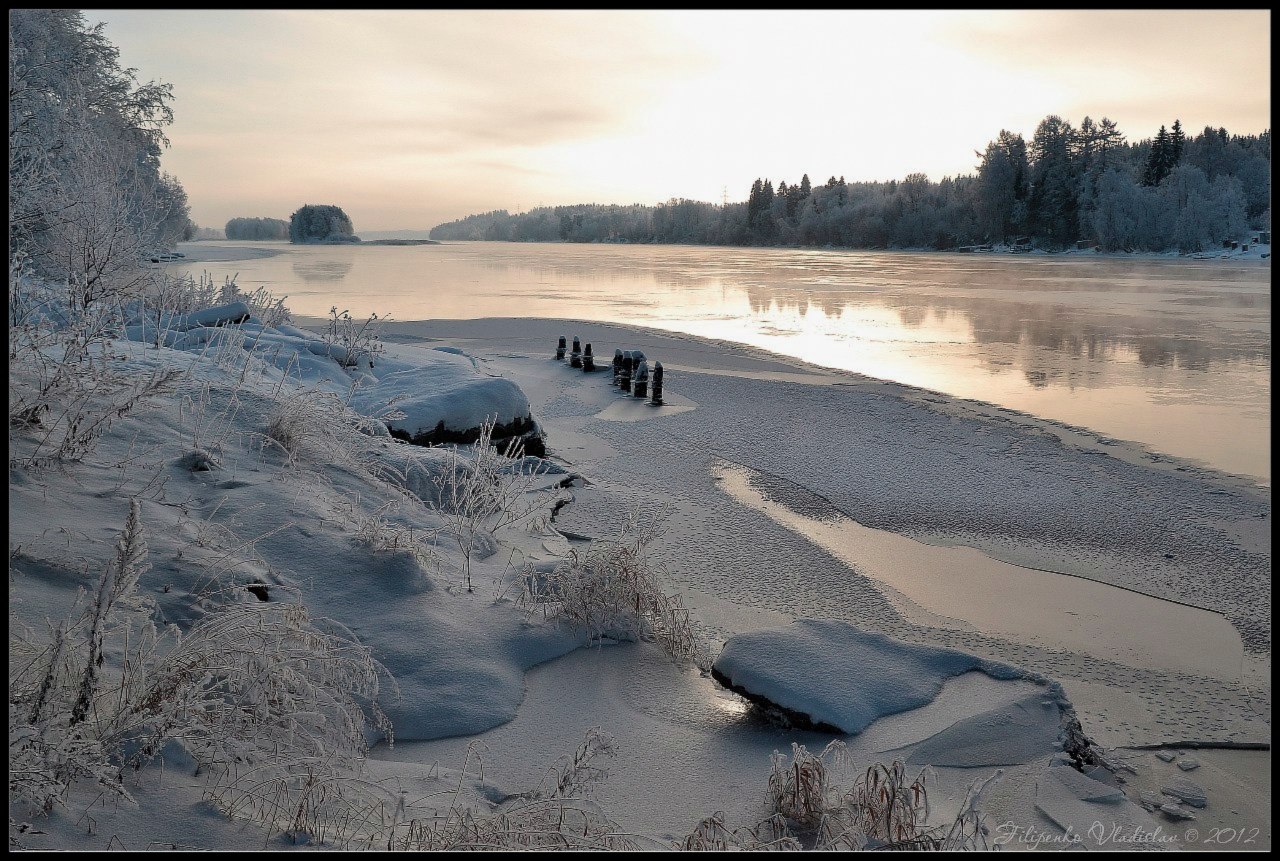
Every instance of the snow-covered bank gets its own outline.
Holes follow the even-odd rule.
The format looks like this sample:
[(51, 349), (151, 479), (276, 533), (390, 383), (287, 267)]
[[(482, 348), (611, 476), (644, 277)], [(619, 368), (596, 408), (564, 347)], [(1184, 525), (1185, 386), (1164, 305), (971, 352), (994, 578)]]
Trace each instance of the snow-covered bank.
[[(400, 693), (384, 703), (398, 731), (396, 747), (377, 746), (365, 777), (395, 797), (428, 798), (459, 785), (465, 802), (480, 811), (507, 811), (596, 725), (617, 738), (615, 774), (598, 789), (600, 805), (629, 829), (670, 845), (718, 808), (739, 825), (760, 821), (769, 752), (795, 741), (819, 750), (825, 738), (762, 726), (741, 701), (696, 672), (675, 666), (648, 644), (575, 652), (585, 635), (518, 604), (523, 586), (584, 547), (582, 536), (610, 538), (631, 507), (673, 509), (659, 551), (694, 607), (695, 622), (713, 641), (806, 616), (836, 618), (924, 646), (958, 645), (984, 659), (1022, 664), (1048, 676), (1065, 669), (1068, 693), (1093, 677), (1116, 686), (1138, 679), (1137, 706), (1082, 710), (1087, 727), (1136, 743), (1148, 741), (1159, 696), (1176, 712), (1179, 738), (1202, 732), (1207, 704), (1176, 699), (1181, 676), (902, 621), (875, 583), (720, 491), (712, 473), (713, 455), (770, 457), (770, 468), (807, 487), (813, 478), (798, 455), (815, 442), (827, 449), (827, 468), (853, 476), (848, 447), (799, 435), (783, 444), (767, 440), (769, 428), (804, 399), (788, 400), (790, 389), (828, 391), (834, 400), (809, 418), (824, 428), (848, 403), (848, 378), (709, 343), (607, 326), (594, 337), (601, 357), (606, 345), (639, 346), (669, 367), (665, 407), (628, 403), (605, 379), (554, 362), (533, 321), (513, 322), (529, 340), (508, 337), (496, 323), (488, 340), (431, 341), (430, 326), (405, 323), (406, 342), (348, 368), (305, 331), (253, 321), (215, 327), (186, 316), (171, 335), (138, 328), (145, 342), (114, 342), (121, 372), (179, 369), (176, 394), (117, 422), (90, 459), (54, 470), (11, 469), (11, 598), (25, 618), (62, 618), (75, 592), (110, 560), (128, 499), (139, 498), (152, 568), (141, 582), (163, 620), (184, 626), (215, 615), (227, 601), (251, 607), (296, 601), (354, 632), (395, 680)], [(976, 727), (1018, 728), (1020, 752), (986, 811), (1018, 823), (1037, 821), (1037, 783), (1051, 779), (1059, 744), (1031, 707), (1041, 687), (964, 672), (945, 681), (929, 704), (873, 722), (847, 743), (852, 771), (896, 758), (950, 762), (930, 791), (938, 816), (956, 815), (974, 778), (997, 767), (986, 752), (999, 742)], [(459, 388), (446, 400), (450, 409), (496, 381), (524, 390), (512, 403), (545, 423), (558, 465), (526, 461), (487, 478), (532, 474), (524, 487), (542, 515), (500, 530), (468, 530), (440, 507), (440, 492), (470, 460), (392, 442), (369, 420), (400, 393), (425, 416), (442, 380)], [(140, 774), (136, 799), (186, 824), (209, 848), (261, 844), (265, 833), (228, 825), (210, 810), (226, 809), (226, 794), (206, 805), (207, 784), (151, 767)], [(131, 801), (95, 813), (89, 835), (77, 824), (90, 796), (81, 794), (26, 839), (34, 847), (139, 847), (142, 817)], [(1053, 790), (1053, 819), (1156, 822), (1130, 803), (1119, 815), (1093, 784)], [(862, 381), (872, 396), (898, 401), (892, 420), (868, 428), (880, 445), (897, 446), (912, 411), (937, 415), (891, 388)], [(1241, 687), (1198, 678), (1200, 697), (1222, 697), (1218, 731), (1234, 738), (1259, 726), (1239, 719), (1229, 700)], [(485, 770), (458, 774), (475, 740), (485, 743)], [(445, 800), (418, 802), (409, 815), (450, 808)], [(150, 839), (182, 842), (170, 828)], [(191, 767), (166, 753), (166, 768)], [(901, 504), (891, 480), (886, 504)], [(751, 438), (744, 447), (726, 424)], [(298, 399), (298, 376), (312, 395)], [(745, 384), (749, 397), (725, 399)], [(281, 408), (302, 421), (280, 422)]]

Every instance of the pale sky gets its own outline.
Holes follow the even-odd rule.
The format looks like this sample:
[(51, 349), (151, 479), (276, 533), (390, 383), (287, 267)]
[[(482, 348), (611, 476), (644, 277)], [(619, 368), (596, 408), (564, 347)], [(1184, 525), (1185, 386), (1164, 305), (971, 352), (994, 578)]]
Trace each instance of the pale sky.
[(176, 97), (164, 167), (183, 181), (198, 225), (220, 227), (232, 216), (286, 217), (302, 203), (334, 203), (346, 209), (358, 231), (425, 228), (475, 212), (570, 203), (655, 203), (673, 197), (743, 200), (756, 176), (796, 183), (806, 171), (816, 185), (834, 174), (853, 180), (884, 180), (920, 171), (935, 179), (974, 171), (979, 151), (1003, 128), (1030, 136), (1044, 115), (1110, 117), (1131, 140), (1146, 138), (1179, 117), (1189, 134), (1211, 125), (1251, 134), (1270, 127), (1270, 11), (845, 12), (497, 11), (85, 11), (88, 23), (107, 22), (106, 34), (142, 79), (173, 83)]

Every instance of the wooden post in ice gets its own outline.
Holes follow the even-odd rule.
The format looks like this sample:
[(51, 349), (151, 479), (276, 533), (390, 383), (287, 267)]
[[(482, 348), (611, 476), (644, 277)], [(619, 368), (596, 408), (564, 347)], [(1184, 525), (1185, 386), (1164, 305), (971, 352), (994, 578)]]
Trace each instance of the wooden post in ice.
[(662, 392), (663, 384), (663, 367), (660, 362), (655, 362), (652, 381), (652, 391), (650, 403), (653, 406), (659, 406), (663, 404)]
[(632, 394), (638, 398), (644, 398), (648, 395), (649, 367), (647, 361), (641, 359), (635, 371)]
[(566, 340), (565, 336), (560, 336), (558, 340), (558, 344), (555, 358), (562, 361), (565, 357), (566, 345)]
[(582, 368), (581, 349), (581, 344), (578, 336), (574, 336), (573, 341), (570, 363), (571, 367), (578, 368)]
[(615, 349), (612, 365), (613, 377), (612, 383), (616, 386), (619, 382), (623, 361), (623, 353), (621, 349)]
[(619, 385), (625, 392), (631, 392), (632, 376), (635, 360), (633, 351), (628, 350), (623, 353), (622, 371), (619, 380)]
[(594, 362), (594, 357), (592, 351), (592, 344), (586, 343), (582, 359), (582, 368), (584, 372), (591, 372), (596, 370)]

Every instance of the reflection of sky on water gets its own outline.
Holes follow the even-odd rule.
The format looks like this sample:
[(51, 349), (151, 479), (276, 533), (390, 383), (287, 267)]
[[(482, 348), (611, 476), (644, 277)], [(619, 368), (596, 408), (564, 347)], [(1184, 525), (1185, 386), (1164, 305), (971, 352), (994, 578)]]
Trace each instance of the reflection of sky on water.
[(990, 256), (657, 246), (464, 243), (444, 246), (359, 248), (339, 246), (287, 247), (279, 257), (194, 266), (239, 271), (241, 285), (294, 294), (289, 306), (297, 313), (322, 316), (336, 303), (358, 314), (389, 313), (398, 320), (500, 316), (568, 317), (643, 325), (750, 344), (811, 362), (986, 401), (1078, 425), (1269, 481), (1270, 267), (1268, 263)]

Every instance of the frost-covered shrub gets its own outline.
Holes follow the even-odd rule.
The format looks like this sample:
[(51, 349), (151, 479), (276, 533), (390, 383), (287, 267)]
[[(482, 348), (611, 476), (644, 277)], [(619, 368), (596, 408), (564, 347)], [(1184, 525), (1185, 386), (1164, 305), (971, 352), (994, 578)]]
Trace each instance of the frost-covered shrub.
[(346, 309), (339, 313), (335, 305), (331, 309), (328, 323), (322, 337), (326, 346), (326, 354), (333, 358), (342, 368), (372, 367), (377, 357), (385, 351), (381, 333), (386, 319), (373, 312), (365, 322), (356, 321)]
[(711, 665), (705, 642), (695, 631), (688, 610), (678, 596), (667, 594), (664, 587), (665, 571), (648, 558), (646, 547), (658, 535), (658, 524), (642, 522), (638, 510), (630, 513), (616, 539), (593, 541), (585, 551), (573, 550), (549, 572), (526, 571), (521, 603), (584, 630), (590, 639), (655, 640), (676, 660), (689, 660), (703, 670)]
[(839, 792), (833, 772), (849, 766), (846, 746), (837, 739), (815, 756), (802, 745), (793, 743), (791, 757), (775, 752), (771, 759), (768, 794), (771, 809), (791, 827), (804, 844), (823, 850), (897, 849), (963, 849), (986, 848), (986, 827), (975, 807), (985, 783), (975, 784), (956, 819), (948, 825), (928, 827), (930, 811), (926, 785), (927, 769), (913, 779), (908, 776), (904, 763), (898, 760), (889, 765), (874, 762), (845, 793)]
[(480, 812), (454, 794), (448, 807), (438, 812), (408, 816), (403, 824), (393, 827), (381, 845), (387, 849), (453, 851), (487, 849), (633, 850), (639, 848), (635, 840), (586, 799), (593, 785), (608, 775), (594, 763), (600, 756), (613, 756), (612, 738), (593, 727), (573, 754), (562, 757), (548, 769), (547, 779), (535, 790), (510, 795), (498, 802), (497, 810)]
[(175, 276), (167, 273), (158, 276), (140, 299), (126, 304), (123, 309), (125, 324), (143, 325), (147, 341), (159, 346), (169, 344), (169, 337), (194, 325), (189, 316), (214, 307), (243, 303), (253, 318), (266, 327), (275, 327), (291, 321), (290, 313), (283, 303), (287, 297), (277, 297), (261, 286), (248, 294), (237, 285), (235, 276), (228, 276), (218, 285), (206, 271), (196, 279), (189, 274)]
[(35, 467), (83, 459), (113, 423), (137, 409), (155, 395), (171, 392), (180, 372), (159, 366), (144, 376), (123, 374), (117, 370), (109, 338), (120, 330), (121, 319), (117, 309), (102, 302), (81, 308), (69, 286), (52, 284), (34, 275), (24, 257), (18, 253), (9, 259), (9, 431), (11, 467)]
[[(22, 817), (52, 809), (78, 780), (92, 780), (120, 796), (129, 797), (123, 777), (125, 766), (139, 767), (172, 743), (180, 744), (210, 777), (212, 797), (228, 806), (256, 796), (263, 783), (348, 778), (365, 754), (367, 727), (391, 737), (391, 726), (377, 705), (387, 673), (349, 632), (334, 623), (313, 619), (304, 607), (283, 603), (231, 603), (214, 609), (184, 633), (172, 627), (159, 631), (151, 620), (154, 604), (137, 591), (138, 579), (148, 568), (140, 505), (135, 498), (113, 560), (103, 572), (91, 602), (55, 626), (47, 645), (11, 624), (9, 677), (10, 799)], [(105, 661), (108, 654), (121, 656), (119, 663)]]
[(700, 821), (693, 830), (676, 848), (686, 851), (728, 851), (799, 850), (803, 848), (799, 841), (791, 835), (784, 820), (775, 815), (752, 827), (732, 828), (727, 824), (724, 813), (720, 811)]
[(440, 560), (436, 551), (436, 542), (441, 529), (424, 529), (407, 526), (387, 517), (408, 500), (407, 498), (390, 501), (372, 512), (366, 513), (357, 505), (351, 507), (348, 517), (356, 530), (356, 539), (376, 552), (409, 553), (424, 570), (440, 569)]
[(768, 792), (771, 810), (803, 829), (812, 829), (818, 826), (830, 805), (829, 796), (828, 760), (839, 760), (844, 756), (845, 746), (840, 741), (833, 741), (818, 755), (811, 754), (805, 746), (793, 743), (791, 759), (775, 751), (771, 759), (771, 771), (768, 782)]
[(772, 755), (767, 795), (771, 816), (753, 827), (732, 829), (720, 812), (700, 822), (679, 848), (705, 850), (746, 849), (809, 849), (821, 851), (862, 850), (928, 850), (941, 851), (991, 849), (986, 824), (976, 807), (984, 790), (1000, 776), (1000, 772), (972, 785), (954, 821), (930, 827), (926, 769), (912, 780), (901, 761), (871, 764), (846, 792), (839, 789), (837, 775), (849, 766), (846, 745), (837, 739), (816, 755), (794, 742), (791, 757), (777, 752)]
[(483, 422), (477, 440), (467, 448), (449, 447), (444, 461), (431, 476), (435, 498), (428, 501), (428, 506), (440, 515), (463, 556), (466, 587), (472, 592), (471, 563), (478, 550), (489, 545), (483, 539), (508, 526), (529, 523), (546, 511), (549, 503), (544, 494), (536, 492), (547, 467), (542, 460), (528, 468), (522, 441), (513, 437), (501, 452), (491, 444), (496, 418), (490, 417)]
[(385, 478), (397, 479), (396, 468), (371, 452), (371, 437), (379, 435), (381, 420), (357, 412), (335, 393), (309, 388), (299, 388), (291, 394), (280, 396), (268, 419), (265, 438), (283, 452), (291, 463), (307, 460), (317, 463), (335, 463)]

